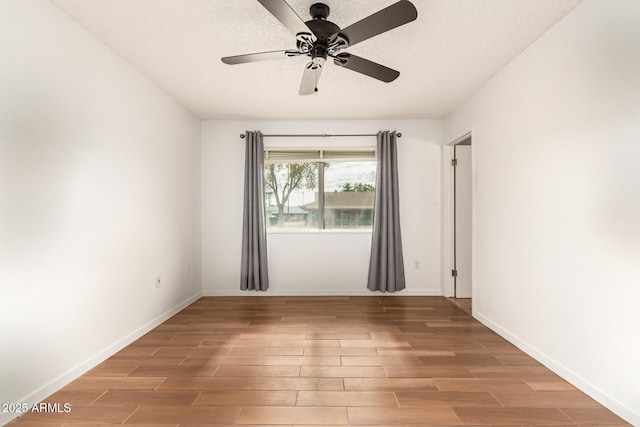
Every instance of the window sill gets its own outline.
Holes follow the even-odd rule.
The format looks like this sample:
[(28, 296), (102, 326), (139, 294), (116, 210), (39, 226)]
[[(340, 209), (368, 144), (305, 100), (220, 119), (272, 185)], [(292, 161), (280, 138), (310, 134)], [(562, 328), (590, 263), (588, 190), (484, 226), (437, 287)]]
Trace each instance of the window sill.
[(372, 229), (332, 229), (328, 230), (312, 229), (271, 229), (267, 231), (267, 235), (272, 234), (276, 235), (279, 234), (367, 234), (372, 235)]

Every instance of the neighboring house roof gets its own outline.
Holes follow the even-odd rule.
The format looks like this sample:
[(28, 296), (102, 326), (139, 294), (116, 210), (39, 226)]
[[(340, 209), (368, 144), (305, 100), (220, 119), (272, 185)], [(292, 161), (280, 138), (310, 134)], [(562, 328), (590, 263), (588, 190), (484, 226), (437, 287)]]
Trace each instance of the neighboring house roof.
[[(329, 192), (325, 194), (325, 208), (344, 209), (360, 209), (373, 210), (375, 196), (375, 192)], [(317, 210), (318, 208), (317, 193), (316, 196), (316, 201), (299, 206), (306, 211)]]

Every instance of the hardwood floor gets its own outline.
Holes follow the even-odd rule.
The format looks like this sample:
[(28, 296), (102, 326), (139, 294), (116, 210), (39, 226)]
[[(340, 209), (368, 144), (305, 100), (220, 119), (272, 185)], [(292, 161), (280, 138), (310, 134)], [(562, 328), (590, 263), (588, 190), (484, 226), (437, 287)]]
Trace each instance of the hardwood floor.
[(472, 425), (477, 426), (616, 426), (629, 425), (469, 316), (445, 298), (429, 297), (247, 297), (203, 298), (47, 399), (49, 403), (72, 404), (70, 413), (30, 413), (15, 421), (14, 427), (136, 424), (147, 426), (180, 426), (267, 425), (442, 426)]
[(470, 315), (472, 315), (472, 299), (470, 298), (448, 298), (448, 300), (465, 312)]

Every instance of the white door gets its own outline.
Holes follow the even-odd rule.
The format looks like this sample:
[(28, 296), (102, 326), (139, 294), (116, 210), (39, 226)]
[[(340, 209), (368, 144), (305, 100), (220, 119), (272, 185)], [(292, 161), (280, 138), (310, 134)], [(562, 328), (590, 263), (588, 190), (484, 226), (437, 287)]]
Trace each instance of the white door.
[(472, 294), (472, 194), (472, 188), (471, 145), (457, 145), (454, 152), (457, 160), (457, 164), (455, 172), (455, 265), (457, 272), (457, 277), (455, 278), (457, 298), (471, 298)]

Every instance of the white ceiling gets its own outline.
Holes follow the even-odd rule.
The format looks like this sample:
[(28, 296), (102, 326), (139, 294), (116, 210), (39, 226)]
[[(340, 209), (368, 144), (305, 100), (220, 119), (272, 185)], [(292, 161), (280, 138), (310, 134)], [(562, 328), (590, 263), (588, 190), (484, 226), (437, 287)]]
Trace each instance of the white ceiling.
[[(418, 11), (418, 20), (354, 46), (347, 51), (398, 70), (402, 75), (393, 83), (383, 83), (355, 72), (337, 67), (329, 61), (322, 75), (318, 94), (299, 97), (298, 92), (306, 57), (237, 65), (226, 65), (219, 60), (222, 56), (295, 48), (295, 37), (255, 0), (50, 0), (202, 119), (253, 118), (276, 119), (293, 118), (440, 118), (447, 114), (501, 68), (579, 4), (581, 0), (412, 0)], [(325, 0), (331, 8), (330, 20), (343, 28), (391, 4), (397, 0)], [(303, 20), (309, 20), (308, 8), (316, 0), (287, 0)]]

